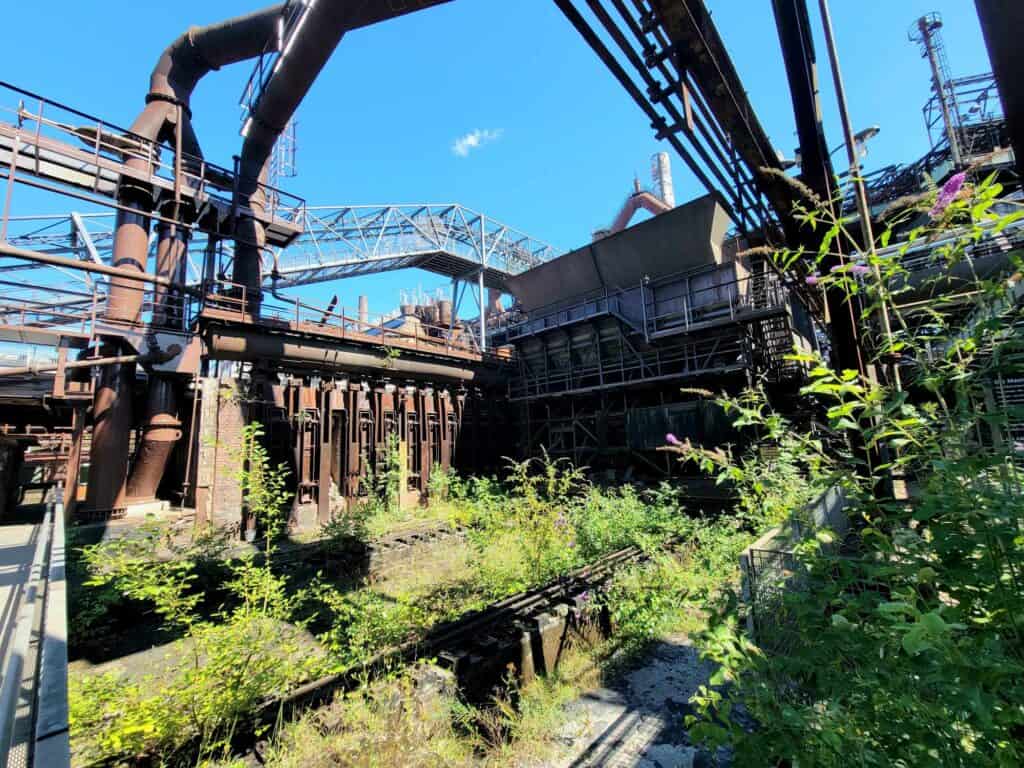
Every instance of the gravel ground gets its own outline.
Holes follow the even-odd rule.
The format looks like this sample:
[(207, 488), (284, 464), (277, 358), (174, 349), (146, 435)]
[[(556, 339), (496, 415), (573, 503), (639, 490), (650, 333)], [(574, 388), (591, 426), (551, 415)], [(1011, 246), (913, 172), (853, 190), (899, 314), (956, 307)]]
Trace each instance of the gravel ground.
[(701, 768), (712, 765), (711, 756), (689, 744), (684, 725), (684, 717), (692, 712), (688, 700), (699, 686), (706, 683), (715, 668), (712, 663), (700, 660), (697, 650), (682, 636), (668, 638), (655, 644), (646, 656), (605, 686), (589, 692), (569, 706), (570, 719), (558, 737), (566, 746), (559, 758), (544, 762), (544, 768)]

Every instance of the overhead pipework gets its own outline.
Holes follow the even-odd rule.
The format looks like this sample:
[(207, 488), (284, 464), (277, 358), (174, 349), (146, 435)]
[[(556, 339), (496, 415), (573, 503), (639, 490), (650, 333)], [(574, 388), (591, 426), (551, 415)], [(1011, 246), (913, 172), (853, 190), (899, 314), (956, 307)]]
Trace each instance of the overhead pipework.
[(1018, 178), (1024, 179), (1024, 79), (1020, 75), (1024, 69), (1024, 48), (1020, 43), (1020, 34), (1024, 24), (1024, 6), (1016, 0), (975, 0), (982, 29), (1009, 129), (1011, 142), (1014, 152)]
[(285, 9), (289, 13), (285, 26), (279, 34), (280, 51), (265, 77), (259, 78), (252, 89), (249, 110), (242, 132), (244, 141), (236, 163), (239, 180), (235, 207), (250, 210), (252, 214), (240, 218), (236, 229), (233, 280), (258, 297), (262, 285), (261, 264), (266, 242), (265, 228), (260, 217), (267, 204), (265, 187), (274, 146), (308, 91), (346, 32), (442, 3), (449, 0), (415, 0), (396, 9), (393, 3), (383, 4), (366, 0), (347, 2), (340, 0), (312, 0), (297, 3), (293, 0)]

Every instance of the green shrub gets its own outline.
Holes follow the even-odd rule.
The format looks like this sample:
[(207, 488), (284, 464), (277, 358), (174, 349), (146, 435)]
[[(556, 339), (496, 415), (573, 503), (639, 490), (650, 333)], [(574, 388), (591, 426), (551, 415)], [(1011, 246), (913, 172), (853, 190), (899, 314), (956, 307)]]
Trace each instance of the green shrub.
[[(1024, 347), (1020, 306), (1007, 297), (1012, 284), (999, 279), (977, 279), (956, 313), (948, 313), (942, 298), (913, 317), (893, 300), (906, 284), (905, 246), (893, 256), (868, 258), (862, 280), (846, 267), (820, 280), (863, 296), (870, 313), (888, 305), (896, 331), (875, 341), (880, 354), (899, 353), (904, 386), (882, 386), (851, 371), (835, 372), (818, 358), (795, 358), (811, 367), (811, 381), (803, 393), (821, 403), (832, 429), (847, 440), (835, 453), (829, 474), (847, 486), (854, 540), (838, 551), (828, 530), (799, 547), (792, 578), (800, 587), (785, 595), (779, 614), (787, 621), (778, 636), (759, 638), (775, 650), (768, 654), (743, 634), (733, 613), (718, 616), (701, 641), (720, 670), (694, 700), (701, 717), (691, 720), (693, 737), (734, 746), (737, 764), (821, 766), (1007, 766), (1024, 764), (1024, 535), (1020, 446), (1007, 439), (1010, 412), (992, 408), (991, 388), (1002, 379), (1022, 376), (1020, 352)], [(910, 231), (909, 241), (938, 243), (938, 257), (948, 266), (971, 266), (966, 247), (1024, 214), (998, 214), (993, 206), (1000, 187), (988, 178), (975, 189), (954, 192), (932, 210), (933, 224)], [(765, 411), (746, 411), (746, 427), (786, 436), (790, 450), (815, 449), (806, 438)], [(747, 505), (758, 502), (753, 468), (726, 456), (720, 463), (701, 457), (704, 466), (737, 479)], [(841, 224), (820, 211), (807, 211), (803, 218), (828, 229), (828, 240), (817, 257), (825, 255), (831, 241), (851, 240)], [(779, 497), (783, 513), (799, 502)], [(816, 255), (788, 253), (787, 262)], [(907, 485), (909, 496), (889, 491)], [(747, 718), (733, 717), (741, 703)]]

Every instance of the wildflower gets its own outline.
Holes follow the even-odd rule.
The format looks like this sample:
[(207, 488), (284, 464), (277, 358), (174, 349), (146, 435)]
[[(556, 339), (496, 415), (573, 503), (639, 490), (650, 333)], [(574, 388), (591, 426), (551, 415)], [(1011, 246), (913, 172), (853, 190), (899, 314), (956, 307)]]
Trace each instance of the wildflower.
[(966, 178), (966, 172), (961, 172), (950, 177), (939, 192), (935, 203), (931, 209), (929, 214), (932, 219), (936, 219), (942, 216), (948, 207), (955, 199), (961, 190)]
[(820, 275), (816, 272), (809, 275), (805, 278), (806, 285), (814, 286), (819, 283)]
[(591, 596), (589, 590), (586, 590), (578, 595), (577, 599), (579, 603), (584, 604), (590, 601)]
[(682, 446), (682, 442), (672, 433), (667, 433), (665, 437), (666, 441), (670, 444), (674, 446)]
[(575, 539), (569, 541), (567, 546), (571, 549), (576, 547), (576, 543)]

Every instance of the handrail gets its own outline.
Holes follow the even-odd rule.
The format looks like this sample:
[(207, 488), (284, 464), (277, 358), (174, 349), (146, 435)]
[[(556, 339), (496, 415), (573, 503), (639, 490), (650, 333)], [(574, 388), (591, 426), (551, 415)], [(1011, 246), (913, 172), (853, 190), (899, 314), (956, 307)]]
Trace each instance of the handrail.
[[(694, 323), (693, 316), (703, 309), (711, 310), (716, 302), (700, 301), (701, 297), (723, 295), (722, 303), (728, 303), (728, 316), (736, 320), (741, 311), (778, 308), (786, 304), (788, 290), (776, 274), (770, 272), (754, 273), (713, 285), (694, 289), (687, 283), (679, 292), (668, 295), (658, 295), (658, 289), (677, 284), (684, 286), (684, 281), (727, 271), (732, 262), (696, 271), (689, 270), (642, 285), (647, 329), (657, 333), (659, 321), (672, 317), (682, 318), (684, 326)], [(531, 333), (534, 328), (547, 329), (553, 317), (555, 327), (576, 318), (585, 319), (587, 305), (594, 305), (596, 311), (610, 314), (621, 313), (622, 297), (640, 290), (639, 285), (628, 288), (602, 289), (582, 294), (570, 305), (553, 303), (528, 313), (526, 318), (508, 323), (504, 328), (512, 339)], [(683, 301), (683, 308), (657, 313), (658, 306)], [(745, 285), (753, 290), (740, 291)]]
[[(13, 123), (0, 122), (0, 132), (16, 136), (12, 161), (16, 163), (19, 157), (34, 162), (34, 168), (25, 168), (35, 176), (47, 177), (41, 164), (58, 165), (82, 178), (71, 182), (65, 177), (58, 180), (62, 185), (89, 189), (93, 195), (109, 200), (123, 176), (181, 191), (186, 190), (199, 199), (221, 199), (225, 206), (232, 195), (236, 179), (233, 171), (186, 152), (177, 153), (174, 143), (153, 141), (121, 127), (0, 80), (0, 93), (8, 92), (19, 99), (15, 108), (0, 101), (0, 114), (12, 114)], [(298, 225), (305, 219), (306, 203), (300, 197), (255, 180), (272, 205), (267, 212), (270, 218)], [(124, 163), (127, 156), (142, 157), (148, 165), (148, 171), (133, 170)], [(101, 200), (85, 196), (90, 201), (105, 205)], [(76, 120), (86, 121), (86, 125), (71, 125)], [(171, 160), (160, 159), (165, 152)]]
[[(269, 320), (293, 325), (296, 330), (307, 330), (314, 333), (338, 336), (334, 331), (340, 331), (340, 337), (364, 342), (371, 341), (386, 346), (392, 345), (398, 348), (407, 348), (410, 344), (414, 350), (432, 353), (455, 352), (479, 356), (483, 359), (499, 359), (500, 355), (480, 351), (473, 336), (463, 331), (455, 338), (447, 325), (437, 325), (417, 320), (424, 333), (410, 333), (400, 328), (390, 327), (389, 323), (400, 322), (401, 318), (378, 315), (374, 321), (364, 321), (346, 314), (344, 307), (334, 310), (305, 303), (296, 298), (282, 296), (270, 293), (278, 303), (262, 299), (259, 304), (259, 319), (264, 322)], [(220, 279), (214, 287), (224, 287), (227, 292), (206, 292), (206, 306), (235, 314), (241, 322), (248, 320), (251, 308), (244, 285)]]
[(43, 619), (41, 633), (41, 655), (36, 693), (36, 718), (34, 764), (46, 768), (64, 768), (70, 764), (69, 720), (67, 678), (68, 655), (67, 646), (67, 603), (65, 557), (66, 540), (63, 495), (63, 488), (57, 486), (53, 503), (53, 528), (49, 570), (43, 607)]
[(44, 572), (53, 529), (54, 505), (48, 504), (44, 518), (37, 530), (36, 544), (28, 578), (23, 588), (23, 595), (18, 604), (18, 612), (11, 615), (16, 624), (0, 691), (0, 765), (8, 765), (8, 759), (13, 746), (14, 732), (23, 685), (23, 680), (36, 611), (40, 610), (39, 593), (40, 585), (44, 583)]

